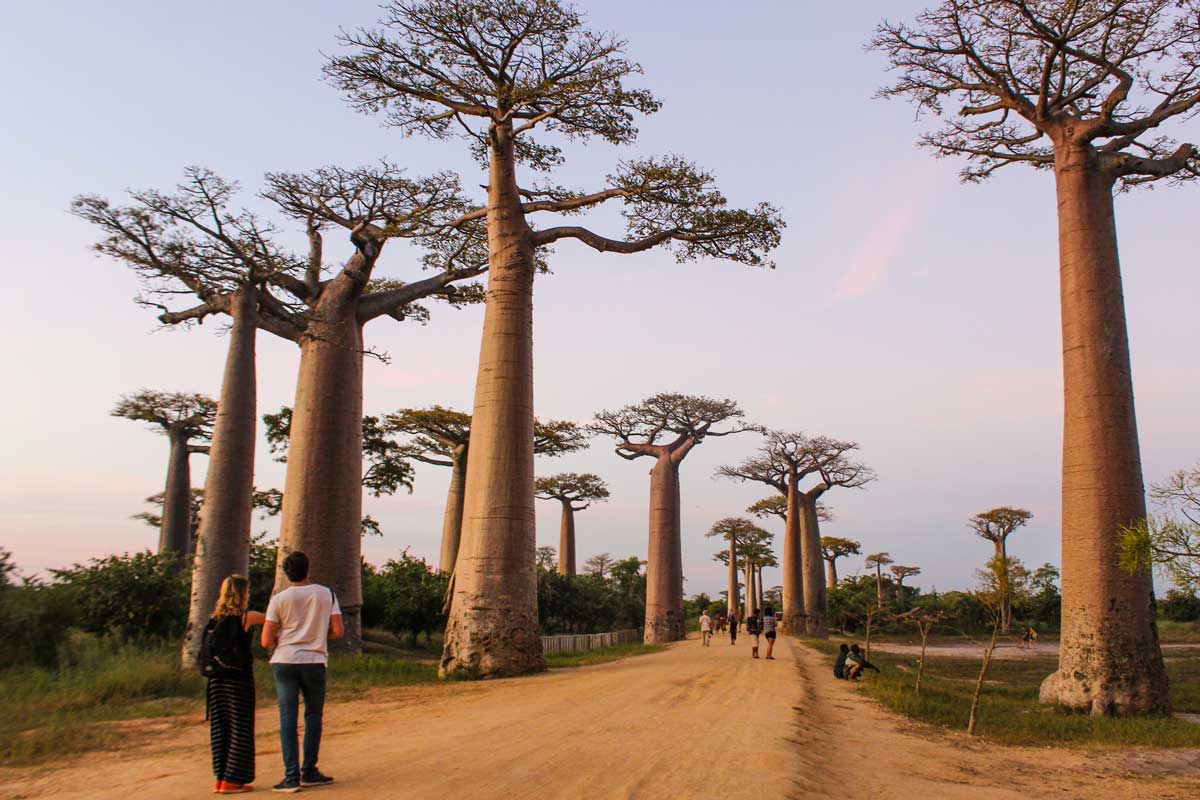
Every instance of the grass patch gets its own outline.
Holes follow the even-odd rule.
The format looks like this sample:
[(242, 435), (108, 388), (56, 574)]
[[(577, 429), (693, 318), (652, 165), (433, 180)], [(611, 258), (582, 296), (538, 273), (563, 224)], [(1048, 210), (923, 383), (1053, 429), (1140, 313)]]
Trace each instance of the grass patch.
[[(1038, 702), (1039, 683), (1057, 667), (1057, 659), (1044, 657), (1025, 660), (992, 660), (981, 699), (977, 734), (997, 742), (1016, 745), (1042, 745), (1200, 747), (1200, 726), (1169, 717), (1104, 718), (1068, 712)], [(965, 732), (971, 700), (981, 660), (928, 656), (920, 698), (914, 692), (918, 657), (872, 650), (871, 661), (881, 669), (880, 675), (869, 672), (860, 685), (862, 691), (893, 711), (928, 724)], [(1176, 711), (1196, 713), (1200, 706), (1200, 658), (1170, 659), (1167, 664), (1171, 680), (1171, 697)], [(837, 642), (805, 640), (805, 644), (829, 655), (830, 669), (838, 648)]]
[[(0, 765), (31, 764), (62, 755), (112, 747), (128, 737), (128, 728), (111, 723), (148, 718), (167, 718), (182, 714), (203, 714), (205, 681), (195, 670), (180, 670), (178, 644), (122, 645), (78, 634), (64, 646), (58, 670), (27, 666), (10, 668), (0, 673)], [(329, 699), (336, 702), (362, 695), (367, 689), (434, 682), (437, 678), (436, 663), (406, 661), (386, 656), (369, 654), (355, 657), (332, 657), (329, 668)], [(262, 657), (255, 661), (256, 693), (260, 707), (275, 701), (275, 687), (270, 665)]]
[(548, 666), (552, 668), (577, 667), (603, 663), (641, 655), (659, 652), (665, 649), (665, 645), (658, 644), (626, 643), (588, 651), (581, 651), (547, 654), (545, 658)]

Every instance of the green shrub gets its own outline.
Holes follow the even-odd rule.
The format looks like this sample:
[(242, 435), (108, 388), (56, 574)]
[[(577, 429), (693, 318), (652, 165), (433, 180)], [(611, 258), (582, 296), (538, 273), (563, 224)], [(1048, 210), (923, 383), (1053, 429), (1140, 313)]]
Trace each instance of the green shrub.
[(77, 625), (84, 631), (100, 635), (112, 635), (123, 641), (179, 638), (186, 625), (189, 607), (190, 574), (180, 571), (181, 556), (175, 553), (159, 554), (144, 551), (133, 554), (115, 555), (92, 560), (86, 565), (77, 564), (70, 568), (52, 571), (58, 588), (65, 592), (76, 612)]

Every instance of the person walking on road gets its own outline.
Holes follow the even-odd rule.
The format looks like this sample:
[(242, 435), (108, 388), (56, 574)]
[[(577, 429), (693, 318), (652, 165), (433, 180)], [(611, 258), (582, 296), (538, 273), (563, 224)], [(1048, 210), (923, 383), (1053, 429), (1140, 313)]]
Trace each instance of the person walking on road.
[(745, 619), (746, 631), (750, 638), (752, 647), (752, 658), (759, 659), (759, 637), (761, 630), (761, 619), (758, 612), (754, 611)]
[(767, 605), (763, 607), (761, 628), (763, 635), (767, 642), (766, 649), (765, 659), (774, 660), (773, 649), (776, 638), (776, 620), (772, 606)]
[(700, 631), (702, 639), (702, 643), (705, 647), (710, 646), (710, 641), (712, 637), (712, 621), (706, 611), (702, 611), (699, 621)]
[(737, 636), (739, 621), (736, 612), (730, 612), (728, 619), (729, 632), (731, 645), (735, 645)]
[[(283, 570), (291, 585), (270, 599), (261, 638), (264, 648), (275, 649), (270, 661), (273, 667), (279, 706), (281, 750), (285, 768), (285, 777), (272, 791), (287, 793), (298, 792), (303, 787), (314, 787), (332, 783), (334, 779), (321, 773), (317, 766), (322, 730), (329, 639), (340, 639), (344, 634), (344, 626), (338, 601), (332, 589), (309, 581), (309, 559), (301, 551), (293, 551), (284, 559)], [(297, 727), (300, 696), (305, 704), (304, 722), (303, 763), (300, 759)]]

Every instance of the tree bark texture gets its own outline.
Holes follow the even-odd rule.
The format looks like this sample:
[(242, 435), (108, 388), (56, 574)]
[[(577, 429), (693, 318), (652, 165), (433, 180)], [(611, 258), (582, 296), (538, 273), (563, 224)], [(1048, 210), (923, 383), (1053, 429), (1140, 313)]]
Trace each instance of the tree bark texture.
[(441, 676), (497, 677), (545, 670), (538, 625), (534, 494), (533, 409), (533, 311), (534, 255), (532, 235), (525, 221), (516, 182), (511, 123), (492, 127), (488, 219), (490, 269), (482, 340), (470, 437), (462, 537), (455, 570), (456, 577), (440, 669)]
[(1144, 494), (1112, 196), (1113, 179), (1099, 168), (1094, 151), (1086, 147), (1058, 147), (1055, 169), (1058, 204), (1064, 383), (1062, 621), (1059, 669), (1042, 683), (1041, 700), (1096, 714), (1166, 713), (1171, 708), (1155, 619), (1155, 605), (1150, 570), (1130, 574), (1119, 566), (1121, 527), (1145, 517)]
[(451, 479), (448, 491), (443, 521), (443, 530), (439, 563), (439, 569), (444, 572), (453, 572), (460, 545), (465, 496), (467, 459), (465, 455), (460, 455), (456, 452), (452, 459), (451, 472)]
[(831, 589), (836, 587), (838, 582), (836, 567), (836, 559), (829, 559), (827, 562), (827, 578), (828, 588)]
[(755, 567), (755, 579), (757, 603), (759, 609), (764, 608), (764, 594), (762, 576), (762, 567), (760, 565)]
[(1003, 581), (1001, 585), (1001, 621), (1002, 633), (1007, 634), (1011, 633), (1012, 615), (1011, 586), (1011, 573), (1007, 557), (1006, 538), (1001, 538), (996, 544), (996, 554), (1003, 573)]
[(576, 552), (575, 533), (574, 510), (569, 500), (561, 500), (562, 510), (560, 533), (560, 541), (558, 567), (558, 574), (565, 576), (576, 576)]
[[(346, 636), (331, 645), (341, 652), (361, 651), (360, 611), (362, 602), (361, 572), (363, 364), (362, 329), (356, 317), (356, 301), (347, 297), (323, 296), (319, 309), (323, 319), (314, 323), (300, 343), (301, 355), (293, 413), (284, 492), (275, 592), (290, 585), (282, 570), (283, 559), (292, 551), (303, 551), (310, 559), (310, 580), (333, 588), (341, 607)], [(329, 285), (324, 292), (345, 291), (346, 287)]]
[(789, 476), (787, 496), (787, 506), (783, 547), (782, 572), (784, 626), (789, 633), (800, 635), (806, 631), (805, 620), (806, 616), (800, 518), (802, 513), (798, 479), (794, 476)]
[[(167, 430), (170, 446), (168, 468), (165, 484), (158, 553), (174, 552), (185, 558), (191, 550), (192, 525), (189, 439), (175, 430)], [(181, 568), (186, 562), (181, 560)]]
[(744, 565), (744, 571), (746, 591), (746, 612), (748, 616), (758, 610), (757, 603), (757, 597), (755, 587), (755, 574), (753, 565), (748, 562)]
[(826, 621), (827, 609), (827, 596), (820, 541), (820, 534), (816, 500), (802, 496), (801, 543), (803, 574), (804, 605), (807, 616), (805, 628), (809, 637), (826, 638), (828, 634)]
[(731, 535), (729, 550), (727, 605), (727, 616), (739, 614), (740, 602), (739, 582), (738, 575), (736, 539)]
[(651, 472), (646, 611), (644, 637), (645, 643), (662, 643), (675, 641), (685, 638), (681, 586), (682, 577), (681, 560), (679, 471), (670, 453), (665, 453), (657, 459)]
[(257, 300), (254, 288), (244, 288), (233, 296), (230, 310), (233, 320), (210, 453), (194, 561), (189, 616), (182, 651), (182, 663), (185, 670), (195, 664), (200, 646), (200, 636), (216, 605), (222, 581), (231, 574), (247, 575), (249, 544), (251, 534), (256, 422), (256, 366), (255, 361)]

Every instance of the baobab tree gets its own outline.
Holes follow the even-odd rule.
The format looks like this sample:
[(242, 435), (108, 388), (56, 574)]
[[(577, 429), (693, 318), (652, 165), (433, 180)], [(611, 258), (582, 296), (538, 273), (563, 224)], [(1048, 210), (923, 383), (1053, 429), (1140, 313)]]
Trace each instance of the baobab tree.
[(186, 557), (192, 553), (192, 529), (190, 456), (194, 453), (209, 453), (208, 445), (217, 413), (217, 403), (206, 395), (191, 393), (176, 393), (151, 390), (144, 390), (120, 398), (111, 412), (112, 416), (149, 423), (154, 431), (167, 437), (169, 444), (168, 466), (163, 496), (158, 553), (174, 552)]
[[(270, 241), (275, 228), (247, 212), (233, 213), (228, 207), (237, 186), (199, 167), (190, 169), (174, 196), (152, 191), (131, 193), (134, 205), (124, 209), (92, 195), (75, 199), (73, 213), (99, 226), (107, 236), (96, 249), (131, 264), (151, 291), (141, 302), (159, 308), (164, 325), (201, 324), (210, 316), (228, 315), (233, 319), (221, 404), (216, 440), (227, 443), (210, 462), (198, 560), (194, 571), (192, 609), (183, 660), (188, 661), (224, 576), (247, 571), (255, 421), (254, 326), (299, 344), (301, 352), (296, 423), (301, 431), (316, 430), (287, 469), (292, 482), (281, 538), (283, 552), (301, 546), (314, 557), (314, 577), (336, 587), (349, 631), (341, 646), (352, 651), (358, 647), (357, 611), (361, 601), (358, 533), (361, 521), (361, 455), (352, 464), (345, 451), (361, 452), (358, 425), (346, 425), (339, 412), (357, 407), (361, 418), (361, 328), (367, 321), (386, 315), (397, 319), (426, 316), (416, 301), (431, 296), (457, 304), (478, 299), (481, 292), (452, 285), (477, 276), (487, 267), (479, 231), (467, 228), (453, 236), (420, 237), (441, 230), (439, 215), (458, 216), (463, 207), (452, 175), (410, 181), (397, 166), (385, 162), (375, 167), (355, 169), (325, 168), (308, 175), (269, 175), (270, 196), (286, 215), (305, 224), (309, 242), (308, 261), (293, 258)], [(418, 238), (428, 251), (424, 265), (438, 271), (434, 276), (409, 283), (371, 280), (384, 241), (397, 237)], [(322, 229), (332, 226), (346, 229), (356, 252), (336, 276), (324, 279)], [(200, 304), (175, 310), (153, 300), (182, 293), (195, 295)]]
[[(660, 103), (647, 91), (626, 87), (623, 80), (641, 73), (639, 66), (623, 57), (624, 41), (588, 30), (580, 13), (556, 0), (510, 0), (501, 4), (455, 0), (398, 0), (385, 4), (379, 29), (343, 32), (339, 38), (348, 51), (330, 58), (324, 72), (360, 111), (382, 114), (386, 125), (443, 139), (459, 132), (488, 170), (486, 205), (461, 215), (459, 222), (486, 221), (491, 261), (472, 427), (463, 534), (440, 674), (493, 676), (544, 669), (537, 628), (532, 433), (533, 288), (538, 249), (570, 239), (602, 252), (631, 253), (670, 246), (681, 261), (710, 256), (756, 266), (769, 265), (764, 254), (777, 245), (783, 223), (776, 209), (764, 203), (747, 210), (730, 208), (709, 174), (678, 156), (622, 161), (601, 190), (584, 193), (521, 182), (521, 167), (548, 172), (563, 161), (560, 148), (533, 138), (543, 131), (578, 141), (597, 137), (613, 144), (629, 144), (636, 138), (635, 115), (656, 112)], [(614, 200), (625, 203), (626, 236), (612, 239), (577, 223), (534, 228), (529, 219), (536, 213), (580, 213)], [(671, 637), (681, 632), (682, 621), (671, 620)]]
[(875, 570), (877, 579), (877, 601), (879, 606), (882, 607), (884, 602), (883, 597), (882, 571), (883, 567), (895, 563), (888, 552), (881, 552), (879, 553), (871, 554), (867, 556), (864, 563), (867, 568)]
[[(818, 499), (833, 486), (860, 488), (875, 479), (874, 472), (863, 464), (851, 460), (850, 454), (859, 448), (857, 443), (820, 436), (812, 438), (801, 433), (771, 430), (758, 454), (738, 464), (719, 467), (715, 474), (735, 480), (759, 482), (773, 487), (785, 497), (787, 504), (783, 550), (784, 624), (791, 631), (805, 630), (810, 637), (827, 637), (827, 599), (819, 527)], [(801, 490), (800, 483), (814, 473), (820, 481), (806, 490)]]
[(594, 502), (602, 502), (609, 497), (609, 490), (603, 479), (592, 473), (560, 473), (556, 475), (535, 479), (535, 493), (538, 498), (558, 501), (561, 505), (560, 545), (558, 551), (558, 574), (573, 577), (576, 573), (575, 513), (587, 509)]
[(584, 564), (584, 570), (586, 574), (595, 575), (602, 578), (606, 577), (611, 568), (617, 561), (608, 553), (600, 553), (587, 559)]
[(1025, 526), (1033, 517), (1032, 513), (1025, 509), (1004, 506), (995, 508), (971, 517), (968, 524), (976, 535), (991, 542), (995, 550), (994, 566), (998, 591), (998, 600), (1001, 618), (1001, 632), (1006, 634), (1011, 631), (1012, 617), (1012, 601), (1009, 578), (1009, 560), (1007, 552), (1007, 539), (1017, 528)]
[(548, 546), (540, 546), (535, 551), (537, 568), (542, 571), (549, 572), (554, 568), (557, 557), (558, 557), (555, 548)]
[[(385, 416), (384, 425), (388, 432), (409, 435), (409, 439), (402, 444), (405, 458), (452, 469), (444, 515), (439, 570), (453, 573), (461, 537), (471, 421), (471, 415), (437, 405), (422, 409), (402, 409)], [(588, 446), (586, 430), (569, 421), (549, 420), (543, 423), (535, 418), (534, 423), (534, 455), (555, 456), (584, 449)]]
[(883, 23), (871, 45), (886, 54), (899, 78), (880, 95), (906, 98), (949, 121), (920, 141), (940, 156), (965, 156), (964, 180), (980, 182), (1006, 166), (1022, 164), (1054, 172), (1058, 207), (1064, 401), (1062, 534), (1063, 546), (1063, 614), (1059, 669), (1042, 684), (1041, 700), (1099, 714), (1168, 711), (1167, 679), (1158, 640), (1150, 570), (1128, 573), (1119, 564), (1121, 530), (1146, 514), (1112, 194), (1164, 180), (1180, 182), (1200, 176), (1197, 148), (1160, 133), (1164, 125), (1192, 118), (1200, 106), (1200, 3), (1195, 0), (1102, 0), (1066, 3), (1049, 0), (950, 0), (920, 14), (914, 25)]
[[(272, 282), (304, 273), (304, 262), (273, 242), (274, 226), (250, 211), (230, 207), (239, 188), (207, 169), (191, 166), (172, 194), (151, 190), (130, 193), (131, 205), (122, 207), (97, 196), (77, 197), (71, 211), (99, 228), (105, 236), (95, 247), (98, 251), (130, 266), (138, 276), (143, 290), (138, 303), (160, 310), (159, 321), (167, 325), (201, 324), (212, 314), (230, 318), (227, 352), (212, 440), (202, 513), (197, 531), (188, 627), (185, 633), (182, 657), (185, 668), (195, 662), (201, 632), (217, 600), (220, 584), (231, 573), (247, 574), (250, 540), (256, 416), (256, 340), (258, 328), (293, 339), (301, 329), (276, 313), (285, 306), (272, 293)], [(174, 307), (180, 295), (190, 295), (202, 305), (190, 308)]]
[(896, 595), (897, 605), (903, 609), (904, 603), (904, 588), (903, 583), (906, 578), (915, 576), (921, 573), (921, 567), (892, 564), (889, 569), (896, 580)]
[(628, 460), (650, 456), (655, 462), (651, 472), (645, 643), (669, 642), (684, 638), (682, 554), (681, 546), (679, 468), (688, 453), (707, 438), (762, 430), (759, 426), (742, 421), (744, 414), (735, 401), (674, 393), (662, 393), (615, 411), (602, 411), (596, 414), (591, 430), (617, 439), (616, 454)]
[(838, 581), (836, 563), (837, 559), (852, 555), (861, 555), (861, 543), (847, 538), (822, 536), (821, 541), (822, 556), (827, 564), (827, 582), (830, 589), (836, 587)]
[(740, 610), (740, 586), (738, 575), (740, 547), (757, 531), (761, 530), (748, 519), (731, 517), (718, 520), (705, 535), (709, 537), (720, 537), (728, 543), (728, 547), (714, 555), (714, 559), (720, 561), (728, 566), (727, 613), (732, 615)]
[[(159, 492), (154, 495), (145, 498), (145, 503), (157, 508), (157, 511), (142, 511), (129, 518), (142, 521), (155, 530), (160, 532), (160, 539), (163, 520), (163, 507), (166, 496), (165, 492)], [(194, 488), (190, 490), (189, 517), (190, 536), (193, 543), (197, 534), (199, 526), (200, 512), (204, 496), (203, 488)]]

